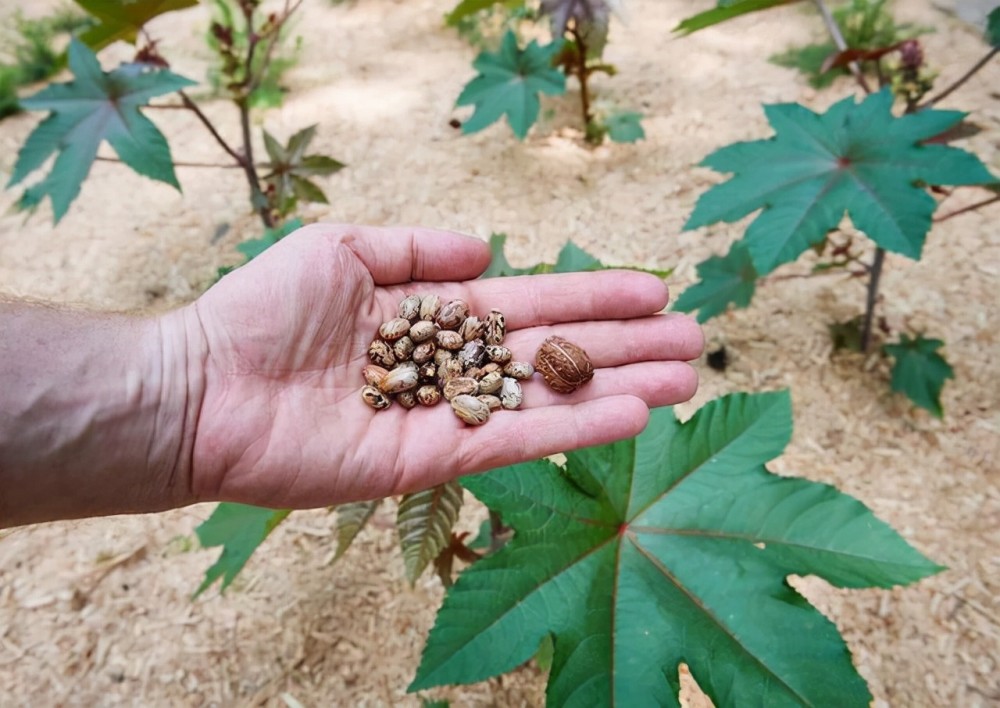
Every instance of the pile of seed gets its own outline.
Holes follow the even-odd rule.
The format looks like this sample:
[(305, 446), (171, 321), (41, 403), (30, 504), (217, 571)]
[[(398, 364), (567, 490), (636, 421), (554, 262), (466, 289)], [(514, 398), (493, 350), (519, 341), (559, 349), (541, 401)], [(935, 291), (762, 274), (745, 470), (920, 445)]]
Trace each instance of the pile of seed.
[(459, 418), (469, 425), (481, 425), (489, 419), (491, 412), (500, 408), (517, 409), (524, 399), (520, 382), (534, 375), (534, 367), (529, 363), (512, 360), (511, 351), (503, 345), (506, 331), (505, 318), (496, 308), (482, 319), (469, 313), (469, 304), (459, 299), (444, 302), (436, 294), (410, 295), (400, 302), (397, 317), (382, 324), (368, 351), (371, 363), (363, 368), (365, 384), (361, 394), (366, 403), (377, 410), (388, 408), (393, 401), (410, 410), (418, 405), (433, 406), (445, 399)]

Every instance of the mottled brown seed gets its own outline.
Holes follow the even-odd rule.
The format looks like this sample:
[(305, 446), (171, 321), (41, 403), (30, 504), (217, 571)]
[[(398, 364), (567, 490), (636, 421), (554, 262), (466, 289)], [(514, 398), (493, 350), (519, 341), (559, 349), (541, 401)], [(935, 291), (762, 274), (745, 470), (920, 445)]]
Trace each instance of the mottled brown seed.
[(445, 362), (453, 357), (453, 353), (451, 351), (444, 349), (440, 348), (435, 351), (433, 359), (434, 363), (439, 366)]
[(467, 341), (463, 346), (459, 352), (458, 357), (465, 367), (478, 367), (484, 363), (486, 357), (485, 346), (482, 341), (477, 339), (472, 341)]
[(438, 368), (437, 376), (439, 385), (443, 387), (446, 381), (452, 378), (462, 375), (464, 370), (459, 360), (455, 358), (451, 358), (441, 364)]
[(413, 409), (417, 404), (416, 393), (412, 390), (400, 392), (396, 397), (396, 401), (405, 409)]
[(432, 360), (436, 351), (436, 343), (432, 341), (425, 341), (415, 346), (411, 355), (412, 360), (419, 364), (423, 364)]
[(523, 400), (523, 393), (520, 383), (515, 379), (508, 377), (503, 377), (500, 396), (502, 407), (506, 409), (515, 409), (519, 407)]
[(500, 372), (493, 372), (483, 376), (480, 382), (479, 389), (480, 393), (489, 394), (493, 394), (500, 390), (502, 383), (502, 377)]
[(461, 324), (458, 331), (466, 342), (470, 342), (474, 340), (482, 338), (485, 331), (486, 323), (475, 316), (468, 316)]
[(457, 376), (447, 380), (444, 385), (443, 392), (445, 399), (451, 400), (458, 395), (477, 395), (479, 392), (479, 385), (476, 380), (465, 376)]
[(571, 393), (592, 379), (594, 372), (593, 366), (586, 352), (577, 345), (561, 337), (553, 336), (545, 340), (536, 354), (535, 367), (552, 390), (562, 393)]
[(490, 418), (490, 409), (487, 404), (470, 395), (459, 395), (451, 400), (451, 405), (456, 415), (464, 422), (469, 425), (482, 425)]
[(432, 361), (429, 361), (419, 367), (418, 374), (422, 383), (436, 383), (437, 375), (437, 368)]
[(433, 321), (440, 311), (442, 304), (441, 298), (437, 295), (433, 294), (429, 294), (422, 297), (419, 315), (420, 319), (426, 321)]
[(434, 336), (439, 347), (450, 350), (460, 350), (464, 345), (464, 341), (458, 333), (447, 329), (443, 329)]
[(432, 406), (438, 403), (442, 397), (440, 390), (434, 385), (424, 385), (416, 390), (416, 399), (419, 404), (425, 406)]
[(486, 354), (491, 361), (501, 365), (505, 364), (511, 360), (512, 355), (509, 349), (501, 345), (488, 345), (486, 348)]
[(500, 398), (494, 395), (486, 394), (479, 394), (476, 398), (489, 406), (490, 411), (494, 411), (500, 409), (502, 404)]
[(408, 361), (398, 362), (396, 366), (389, 372), (401, 369), (409, 369), (414, 371), (418, 371), (418, 365), (414, 362), (407, 360)]
[(395, 341), (393, 347), (394, 355), (399, 362), (410, 358), (415, 349), (415, 345), (412, 339), (408, 336), (404, 335)]
[(419, 384), (419, 375), (415, 368), (402, 366), (389, 372), (379, 387), (381, 391), (387, 394), (393, 394), (413, 389)]
[(398, 312), (398, 316), (411, 322), (415, 322), (419, 316), (419, 312), (421, 303), (420, 295), (412, 294), (405, 298), (399, 303)]
[(395, 356), (391, 347), (387, 342), (380, 340), (374, 340), (371, 344), (368, 351), (368, 355), (371, 362), (390, 370), (396, 362)]
[(501, 365), (494, 362), (490, 362), (481, 367), (482, 376), (496, 371), (501, 371)]
[(457, 299), (449, 302), (443, 306), (434, 321), (444, 330), (452, 330), (457, 329), (469, 314), (468, 304), (463, 300)]
[(534, 373), (534, 368), (530, 363), (517, 361), (511, 361), (506, 364), (503, 369), (503, 373), (507, 376), (520, 380), (529, 380)]
[(387, 341), (394, 341), (407, 334), (411, 328), (411, 324), (407, 319), (401, 318), (395, 318), (382, 324), (379, 329), (380, 336)]
[(503, 343), (506, 332), (506, 328), (505, 317), (499, 310), (493, 309), (485, 319), (485, 340), (487, 344), (495, 345), (499, 345)]
[(367, 385), (378, 387), (382, 381), (388, 374), (388, 370), (380, 366), (373, 364), (367, 364), (363, 370), (363, 377)]
[(379, 389), (369, 385), (362, 388), (362, 398), (368, 405), (377, 410), (385, 409), (391, 405), (391, 399)]
[(431, 322), (421, 320), (412, 325), (409, 329), (409, 337), (416, 343), (421, 343), (430, 339), (436, 334), (438, 328)]

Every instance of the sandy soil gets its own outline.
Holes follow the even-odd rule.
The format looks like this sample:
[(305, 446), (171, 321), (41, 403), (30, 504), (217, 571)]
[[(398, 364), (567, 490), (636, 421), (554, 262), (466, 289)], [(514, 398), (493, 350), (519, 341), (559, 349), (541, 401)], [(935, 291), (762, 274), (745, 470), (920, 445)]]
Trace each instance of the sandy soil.
[[(648, 140), (635, 146), (585, 147), (575, 122), (575, 94), (545, 103), (551, 114), (523, 145), (503, 127), (465, 138), (448, 126), (454, 100), (470, 76), (471, 49), (441, 25), (448, 0), (367, 0), (351, 4), (308, 2), (297, 28), (304, 41), (301, 64), (288, 76), (292, 91), (283, 107), (258, 117), (277, 136), (319, 122), (317, 147), (351, 166), (323, 182), (333, 204), (307, 210), (308, 219), (443, 226), (478, 234), (508, 232), (512, 262), (551, 260), (568, 237), (607, 262), (676, 269), (670, 285), (677, 293), (694, 279), (694, 265), (712, 252), (723, 252), (743, 225), (679, 233), (696, 197), (719, 177), (693, 165), (722, 143), (768, 135), (761, 102), (800, 101), (820, 110), (854, 89), (849, 81), (817, 94), (792, 72), (767, 63), (766, 56), (821, 30), (815, 18), (794, 8), (679, 41), (668, 31), (693, 5), (682, 0), (631, 0), (628, 25), (616, 24), (607, 54), (621, 75), (596, 82), (600, 99), (644, 111)], [(724, 374), (703, 367), (701, 391), (682, 414), (727, 391), (791, 387), (796, 411), (795, 440), (774, 469), (834, 484), (862, 500), (948, 571), (910, 588), (842, 593), (812, 579), (803, 582), (807, 595), (841, 627), (879, 706), (983, 706), (1000, 704), (1000, 360), (997, 350), (1000, 237), (995, 209), (948, 221), (933, 231), (921, 264), (890, 256), (883, 283), (883, 311), (891, 327), (923, 330), (944, 339), (957, 376), (945, 389), (946, 419), (935, 421), (889, 393), (883, 362), (832, 352), (825, 326), (861, 312), (863, 286), (837, 277), (774, 281), (761, 287), (752, 308), (717, 319), (706, 327), (711, 344), (726, 344), (734, 361)], [(272, 537), (226, 596), (189, 597), (216, 553), (191, 549), (192, 529), (212, 511), (208, 505), (157, 515), (49, 524), (0, 535), (0, 706), (35, 702), (41, 705), (417, 705), (404, 694), (443, 591), (435, 578), (406, 585), (387, 506), (341, 562), (330, 568), (333, 518), (324, 512), (295, 513)], [(180, 169), (184, 196), (111, 163), (99, 163), (70, 213), (55, 229), (44, 212), (29, 221), (11, 213), (0, 218), (0, 291), (112, 309), (162, 310), (191, 300), (209, 284), (217, 267), (237, 261), (235, 244), (258, 233), (237, 171)], [(984, 50), (976, 34), (924, 0), (898, 2), (900, 15), (940, 28), (924, 42), (944, 81), (957, 76)], [(1000, 173), (1000, 63), (995, 62), (952, 99), (986, 129), (965, 145)], [(201, 79), (209, 56), (201, 40), (208, 14), (199, 8), (160, 19), (152, 28), (178, 72)], [(460, 705), (540, 705), (545, 675), (528, 667), (484, 684), (433, 692)], [(169, 136), (178, 160), (215, 160), (223, 157), (198, 123), (181, 112), (160, 111), (153, 117)], [(7, 180), (16, 150), (37, 120), (31, 115), (0, 123), (0, 179)], [(233, 109), (219, 101), (206, 108), (228, 137), (236, 136)], [(0, 212), (13, 204), (16, 193), (0, 193)], [(468, 506), (468, 525), (482, 511)]]

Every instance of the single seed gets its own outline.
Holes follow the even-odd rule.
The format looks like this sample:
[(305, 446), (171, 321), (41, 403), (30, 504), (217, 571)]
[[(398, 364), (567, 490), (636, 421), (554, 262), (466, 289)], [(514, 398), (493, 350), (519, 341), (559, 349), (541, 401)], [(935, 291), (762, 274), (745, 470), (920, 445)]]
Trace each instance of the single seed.
[(502, 377), (500, 373), (495, 371), (482, 377), (479, 384), (479, 389), (480, 393), (489, 394), (495, 393), (501, 389), (502, 383)]
[(499, 310), (493, 309), (485, 320), (485, 340), (487, 344), (495, 345), (499, 345), (503, 343), (505, 337), (506, 331), (505, 317)]
[(395, 341), (393, 348), (394, 354), (397, 360), (401, 361), (409, 359), (413, 353), (415, 348), (415, 345), (412, 339), (408, 336), (404, 335)]
[(502, 384), (500, 393), (500, 397), (503, 408), (508, 409), (515, 409), (519, 407), (523, 400), (523, 394), (521, 386), (517, 380), (505, 376), (502, 380)]
[(363, 370), (363, 378), (368, 385), (378, 387), (388, 374), (388, 370), (380, 366), (373, 364), (367, 364)]
[(409, 329), (409, 337), (416, 343), (421, 343), (432, 338), (436, 333), (438, 328), (431, 322), (421, 320), (412, 325)]
[(377, 410), (385, 409), (391, 405), (391, 400), (388, 396), (378, 389), (369, 385), (362, 388), (362, 398), (368, 405)]
[(419, 314), (420, 319), (426, 321), (433, 321), (437, 316), (441, 308), (442, 304), (441, 298), (435, 294), (430, 294), (424, 296), (421, 302)]
[(439, 366), (445, 362), (453, 357), (453, 353), (447, 349), (437, 348), (434, 354), (433, 360), (435, 364)]
[(419, 364), (423, 364), (432, 360), (436, 351), (436, 344), (432, 341), (425, 341), (415, 346), (411, 355), (413, 361)]
[(411, 327), (410, 323), (407, 319), (401, 318), (395, 318), (382, 324), (379, 329), (379, 333), (386, 341), (394, 341), (408, 333)]
[(447, 329), (443, 329), (434, 336), (439, 347), (450, 350), (460, 350), (464, 345), (464, 341), (458, 333)]
[(467, 343), (482, 337), (485, 331), (486, 325), (485, 321), (480, 320), (477, 316), (468, 316), (461, 324), (458, 331)]
[(469, 314), (468, 304), (459, 298), (451, 301), (442, 307), (434, 321), (444, 330), (452, 330), (457, 329)]
[(476, 398), (484, 403), (486, 403), (491, 412), (500, 409), (502, 405), (500, 398), (494, 395), (488, 394), (479, 394)]
[(508, 348), (501, 345), (488, 345), (486, 348), (486, 353), (490, 361), (503, 365), (510, 361), (512, 356), (511, 352)]
[(541, 374), (548, 385), (554, 390), (561, 393), (571, 393), (592, 379), (595, 370), (586, 352), (577, 345), (561, 337), (553, 336), (546, 339), (536, 353), (535, 368)]
[(458, 355), (459, 360), (462, 361), (464, 366), (469, 367), (478, 367), (485, 362), (486, 354), (486, 350), (482, 340), (475, 339), (471, 341), (467, 341), (462, 347)]
[(482, 425), (490, 418), (490, 408), (487, 404), (470, 395), (459, 395), (451, 400), (451, 405), (456, 415), (464, 422), (469, 425)]
[(445, 382), (443, 389), (443, 394), (446, 400), (451, 400), (458, 395), (470, 395), (475, 396), (479, 391), (479, 383), (474, 379), (463, 376), (457, 376), (449, 379)]
[(368, 354), (372, 363), (390, 369), (395, 365), (396, 361), (394, 353), (391, 347), (387, 342), (380, 340), (374, 340), (369, 347)]
[(416, 393), (412, 390), (400, 392), (396, 397), (396, 400), (404, 409), (413, 409), (417, 404)]
[(407, 366), (402, 366), (389, 372), (380, 385), (381, 391), (387, 394), (393, 394), (413, 389), (419, 384), (419, 375), (415, 368), (411, 368)]
[(398, 308), (398, 316), (411, 322), (415, 322), (419, 316), (419, 312), (421, 303), (421, 299), (419, 295), (411, 294), (401, 301)]
[(511, 361), (506, 364), (503, 369), (503, 373), (507, 376), (520, 380), (529, 380), (534, 373), (534, 368), (530, 363), (515, 361)]
[(420, 405), (427, 406), (432, 406), (438, 403), (442, 397), (440, 390), (434, 385), (424, 385), (417, 389), (416, 394), (417, 401)]

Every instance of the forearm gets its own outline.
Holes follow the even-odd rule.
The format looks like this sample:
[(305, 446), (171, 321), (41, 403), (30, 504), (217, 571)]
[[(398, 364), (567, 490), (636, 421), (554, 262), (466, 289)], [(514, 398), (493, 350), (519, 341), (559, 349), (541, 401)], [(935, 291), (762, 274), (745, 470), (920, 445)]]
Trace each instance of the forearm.
[(182, 310), (160, 319), (86, 313), (0, 299), (0, 528), (63, 518), (161, 510), (190, 502), (190, 458), (196, 406), (192, 405), (189, 366), (191, 353)]

